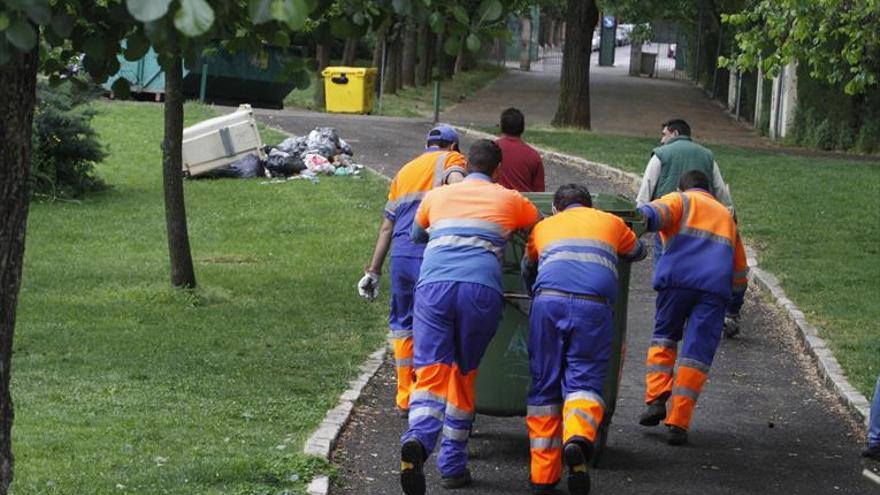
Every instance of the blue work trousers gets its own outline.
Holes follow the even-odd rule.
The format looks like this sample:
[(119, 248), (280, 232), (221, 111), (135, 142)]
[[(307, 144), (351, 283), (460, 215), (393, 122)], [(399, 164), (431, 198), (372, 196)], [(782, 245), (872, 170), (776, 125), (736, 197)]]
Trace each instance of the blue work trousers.
[(529, 363), (532, 383), (527, 404), (534, 406), (562, 404), (566, 396), (577, 391), (591, 391), (598, 395), (602, 394), (610, 356), (613, 333), (613, 313), (610, 306), (593, 301), (558, 295), (538, 295), (533, 301), (530, 314)]
[(481, 284), (462, 282), (433, 282), (416, 288), (414, 319), (414, 361), (417, 379), (410, 402), (409, 427), (400, 440), (403, 442), (415, 437), (429, 455), (434, 449), (439, 436), (443, 435), (437, 464), (442, 477), (461, 476), (467, 465), (467, 441), (474, 417), (474, 384), (478, 366), (497, 328), (503, 310), (503, 295), (496, 290)]
[(684, 340), (679, 353), (679, 357), (695, 360), (708, 366), (712, 364), (721, 336), (726, 304), (721, 297), (705, 291), (688, 289), (674, 288), (659, 290), (657, 295), (655, 325), (653, 336), (654, 341), (671, 341), (677, 343)]

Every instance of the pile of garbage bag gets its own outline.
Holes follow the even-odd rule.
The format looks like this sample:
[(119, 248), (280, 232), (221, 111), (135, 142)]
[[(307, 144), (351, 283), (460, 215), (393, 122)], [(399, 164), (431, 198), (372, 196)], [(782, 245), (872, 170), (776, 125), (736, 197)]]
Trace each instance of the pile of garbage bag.
[(262, 151), (265, 158), (255, 155), (248, 155), (219, 170), (215, 170), (212, 177), (220, 177), (253, 178), (258, 177), (279, 178), (311, 178), (321, 175), (358, 175), (363, 166), (354, 163), (352, 147), (340, 137), (338, 131), (331, 127), (316, 127), (307, 136), (291, 137), (274, 146), (265, 146)]

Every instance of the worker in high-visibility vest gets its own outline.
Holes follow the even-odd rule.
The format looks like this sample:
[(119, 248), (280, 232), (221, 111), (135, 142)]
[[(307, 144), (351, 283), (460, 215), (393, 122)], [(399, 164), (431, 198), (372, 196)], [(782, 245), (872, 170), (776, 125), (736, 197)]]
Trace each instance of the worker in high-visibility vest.
[(369, 300), (374, 300), (378, 293), (378, 284), (384, 261), (390, 246), (391, 254), (391, 301), (389, 324), (396, 366), (397, 386), (395, 401), (400, 416), (408, 415), (410, 396), (414, 382), (412, 325), (413, 311), (413, 296), (423, 256), (424, 245), (413, 243), (410, 238), (413, 217), (426, 193), (436, 187), (461, 181), (466, 174), (465, 158), (458, 150), (459, 136), (452, 127), (439, 125), (430, 130), (426, 137), (427, 145), (424, 151), (417, 157), (403, 166), (391, 182), (383, 219), (371, 261), (358, 284), (359, 295)]
[[(655, 268), (653, 287), (657, 290), (655, 326), (647, 356), (646, 397), (647, 408), (638, 421), (645, 426), (654, 426), (664, 421), (669, 428), (668, 444), (679, 445), (687, 443), (687, 432), (697, 399), (701, 393), (721, 337), (726, 307), (734, 293), (744, 293), (748, 282), (748, 269), (742, 244), (733, 218), (727, 208), (709, 192), (709, 179), (701, 171), (691, 171), (682, 175), (678, 190), (639, 208), (648, 220), (648, 231), (659, 231), (665, 249)], [(679, 355), (678, 342), (684, 341)], [(676, 362), (679, 369), (674, 373)]]
[(553, 216), (540, 221), (532, 230), (527, 244), (523, 275), (529, 281), (534, 295), (530, 313), (529, 356), (532, 384), (528, 399), (527, 419), (531, 456), (530, 483), (535, 495), (553, 494), (561, 475), (563, 457), (568, 468), (568, 490), (571, 495), (586, 495), (590, 489), (590, 480), (587, 470), (597, 433), (604, 414), (603, 386), (607, 372), (613, 334), (613, 304), (618, 291), (617, 268), (619, 260), (636, 261), (645, 258), (646, 247), (619, 217), (593, 208), (590, 192), (584, 185), (568, 184), (557, 189), (553, 199)]
[(427, 243), (415, 296), (414, 319), (414, 360), (417, 378), (410, 404), (409, 427), (401, 439), (400, 483), (406, 495), (423, 495), (425, 491), (424, 463), (442, 436), (438, 463), (442, 487), (457, 488), (471, 483), (471, 475), (467, 467), (467, 443), (475, 412), (474, 382), (481, 359), (498, 326), (504, 305), (501, 281), (501, 263), (507, 240), (515, 231), (531, 227), (539, 220), (539, 214), (534, 205), (519, 193), (494, 183), (492, 177), (501, 160), (501, 149), (489, 140), (479, 140), (473, 144), (468, 155), (468, 175), (464, 181), (430, 191), (424, 198), (413, 223), (413, 238)]

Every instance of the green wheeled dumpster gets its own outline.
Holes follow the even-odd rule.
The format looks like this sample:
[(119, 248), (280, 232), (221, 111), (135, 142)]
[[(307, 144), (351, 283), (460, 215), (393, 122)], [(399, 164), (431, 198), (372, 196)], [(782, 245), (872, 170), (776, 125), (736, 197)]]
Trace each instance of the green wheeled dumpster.
[[(502, 281), (505, 292), (505, 305), (500, 325), (482, 360), (476, 382), (476, 412), (492, 416), (526, 416), (527, 397), (531, 382), (528, 359), (529, 312), (531, 301), (520, 275), (520, 261), (525, 251), (526, 235), (522, 231), (514, 235), (508, 244), (502, 266)], [(594, 465), (598, 463), (605, 445), (610, 424), (614, 413), (622, 371), (626, 339), (627, 308), (630, 272), (630, 262), (621, 261), (618, 265), (618, 293), (614, 309), (614, 335), (612, 343), (612, 352), (603, 392), (606, 409), (597, 435), (593, 460)], [(633, 201), (623, 196), (603, 194), (593, 194), (593, 203), (595, 208), (618, 215), (639, 235), (645, 231), (645, 221), (638, 212)], [(544, 215), (551, 215), (552, 193), (525, 193), (526, 197), (532, 201)]]

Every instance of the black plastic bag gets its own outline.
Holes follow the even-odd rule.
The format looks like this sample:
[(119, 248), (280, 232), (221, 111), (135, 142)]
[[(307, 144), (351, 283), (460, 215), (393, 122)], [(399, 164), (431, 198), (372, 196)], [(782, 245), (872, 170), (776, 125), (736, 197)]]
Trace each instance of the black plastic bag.
[(233, 171), (235, 177), (244, 178), (251, 178), (263, 176), (263, 166), (258, 156), (251, 154), (243, 157), (232, 164), (228, 167)]
[(306, 166), (298, 155), (292, 155), (281, 152), (270, 154), (266, 162), (265, 167), (272, 176), (292, 176), (306, 169)]

